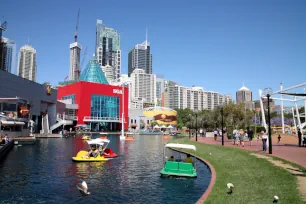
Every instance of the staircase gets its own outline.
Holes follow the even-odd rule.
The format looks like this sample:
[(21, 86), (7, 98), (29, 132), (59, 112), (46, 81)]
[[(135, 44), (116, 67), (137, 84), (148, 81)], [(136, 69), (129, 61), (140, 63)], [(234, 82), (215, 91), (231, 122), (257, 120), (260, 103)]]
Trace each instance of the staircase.
[(61, 126), (66, 125), (73, 125), (73, 120), (69, 120), (63, 119), (58, 115), (57, 116), (57, 123), (56, 123), (50, 127), (51, 134), (52, 132), (52, 131), (56, 129)]
[(49, 133), (49, 127), (48, 114), (47, 114), (43, 116), (42, 119), (42, 128), (41, 133)]

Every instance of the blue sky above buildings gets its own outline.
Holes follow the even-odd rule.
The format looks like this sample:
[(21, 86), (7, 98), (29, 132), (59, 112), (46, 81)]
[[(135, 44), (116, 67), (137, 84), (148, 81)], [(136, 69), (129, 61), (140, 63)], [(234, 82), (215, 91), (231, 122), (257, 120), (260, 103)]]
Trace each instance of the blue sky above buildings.
[(306, 1), (300, 0), (287, 1), (281, 0), (267, 0), (247, 1), (243, 0), (191, 1), (163, 0), (147, 1), (140, 0), (134, 1), (107, 1), (103, 0), (83, 1), (42, 1), (38, 0), (20, 1), (2, 0), (0, 6), (0, 21), (7, 20), (8, 24), (7, 31), (2, 35), (17, 42), (18, 49), (30, 39), (30, 43), (37, 51), (37, 77), (38, 83), (48, 81), (55, 85), (69, 75), (69, 44), (73, 42), (78, 8), (81, 8), (78, 41), (84, 47), (89, 46), (83, 70), (94, 52), (96, 19), (102, 19), (104, 24), (117, 30), (121, 36), (122, 62), (122, 73), (127, 73), (127, 61), (128, 53), (135, 44), (142, 43), (145, 39), (145, 30), (148, 28), (153, 58), (153, 72), (161, 75), (184, 86), (201, 86), (205, 89), (235, 96), (235, 92), (244, 84), (254, 92), (254, 98), (258, 98), (258, 89), (268, 87), (278, 90), (280, 80), (286, 87), (305, 82), (306, 68)]

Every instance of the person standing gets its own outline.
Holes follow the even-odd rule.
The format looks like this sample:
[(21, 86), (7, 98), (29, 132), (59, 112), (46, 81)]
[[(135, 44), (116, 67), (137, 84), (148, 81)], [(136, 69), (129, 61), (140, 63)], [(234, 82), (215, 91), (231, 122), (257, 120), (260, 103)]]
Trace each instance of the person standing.
[(280, 143), (281, 137), (279, 134), (278, 139), (278, 145)]
[(249, 129), (247, 134), (248, 134), (250, 145), (251, 146), (252, 146), (252, 142), (254, 133), (252, 129)]
[(262, 136), (263, 147), (263, 151), (266, 151), (267, 149), (267, 143), (268, 137), (266, 133), (266, 132), (265, 130)]
[(238, 130), (234, 129), (232, 134), (233, 140), (233, 145), (237, 144), (236, 143), (236, 131)]
[(216, 128), (214, 131), (214, 139), (216, 142), (217, 138), (218, 132)]
[(301, 146), (302, 138), (302, 134), (300, 130), (300, 128), (298, 128), (298, 138), (299, 146)]

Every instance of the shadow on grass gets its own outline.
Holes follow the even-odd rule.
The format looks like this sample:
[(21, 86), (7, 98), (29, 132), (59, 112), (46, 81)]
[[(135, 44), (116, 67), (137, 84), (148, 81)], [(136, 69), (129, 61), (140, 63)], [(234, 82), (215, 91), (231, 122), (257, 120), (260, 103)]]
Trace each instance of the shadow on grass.
[(293, 171), (294, 171), (306, 173), (306, 170), (302, 171), (304, 170), (299, 170), (290, 168), (286, 168)]
[(293, 176), (302, 177), (306, 177), (306, 174), (296, 174), (292, 173)]

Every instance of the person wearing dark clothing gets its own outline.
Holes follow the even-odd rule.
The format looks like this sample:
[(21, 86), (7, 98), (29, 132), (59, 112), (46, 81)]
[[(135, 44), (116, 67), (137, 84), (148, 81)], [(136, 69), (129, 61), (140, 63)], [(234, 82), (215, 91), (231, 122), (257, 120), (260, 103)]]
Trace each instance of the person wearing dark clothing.
[(249, 129), (247, 133), (249, 138), (250, 144), (252, 147), (252, 142), (254, 133), (252, 129)]
[(301, 146), (302, 138), (302, 134), (299, 128), (298, 130), (298, 136), (299, 146)]
[(278, 145), (280, 143), (281, 137), (279, 134), (278, 139)]

